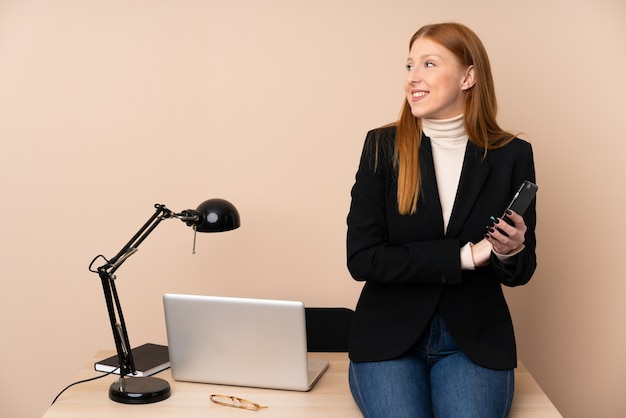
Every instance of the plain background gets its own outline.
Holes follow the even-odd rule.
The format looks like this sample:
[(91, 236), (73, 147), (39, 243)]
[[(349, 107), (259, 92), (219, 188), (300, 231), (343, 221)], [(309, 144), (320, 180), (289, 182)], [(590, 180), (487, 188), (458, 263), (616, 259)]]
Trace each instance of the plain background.
[(164, 222), (118, 272), (118, 285), (133, 347), (145, 342), (166, 343), (161, 296), (169, 292), (303, 300), (307, 306), (354, 306), (360, 289), (345, 270), (345, 223), (350, 191), (366, 131), (397, 118), (403, 99), (402, 85), (409, 37), (424, 23), (462, 21), (477, 32), (488, 49), (494, 70), (502, 126), (530, 140), (535, 150), (538, 184), (538, 271), (526, 287), (506, 290), (517, 332), (520, 358), (565, 417), (621, 417), (626, 415), (626, 279), (624, 234), (625, 192), (626, 3), (621, 0), (434, 1), (394, 0), (242, 0), (233, 2), (201, 0), (0, 0), (0, 174), (2, 202), (0, 229), (2, 320), (0, 415), (17, 418), (41, 416), (55, 396), (98, 350), (114, 348), (99, 279), (86, 268), (96, 255), (114, 256), (162, 202), (175, 212), (195, 207), (208, 197), (228, 198), (240, 211), (243, 227), (230, 233), (198, 235), (197, 254), (191, 255), (193, 231), (175, 219)]

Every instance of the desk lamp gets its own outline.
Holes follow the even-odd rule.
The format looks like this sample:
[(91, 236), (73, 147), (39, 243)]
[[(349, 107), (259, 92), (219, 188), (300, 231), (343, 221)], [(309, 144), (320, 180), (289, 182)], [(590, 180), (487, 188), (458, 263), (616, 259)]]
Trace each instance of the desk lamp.
[[(118, 357), (120, 378), (109, 387), (109, 398), (117, 402), (128, 404), (144, 404), (158, 402), (168, 398), (171, 392), (169, 383), (163, 379), (152, 377), (126, 377), (136, 373), (130, 344), (124, 319), (119, 299), (115, 285), (115, 272), (126, 260), (137, 251), (139, 246), (162, 220), (172, 218), (178, 218), (194, 229), (194, 254), (195, 252), (195, 232), (222, 232), (238, 228), (240, 224), (239, 214), (236, 208), (228, 201), (221, 199), (209, 199), (199, 205), (196, 210), (186, 210), (179, 213), (174, 213), (161, 204), (155, 204), (156, 211), (141, 228), (122, 249), (119, 253), (109, 260), (101, 255), (96, 256), (89, 266), (90, 271), (98, 274), (101, 280)], [(100, 258), (106, 263), (94, 270), (94, 263)]]

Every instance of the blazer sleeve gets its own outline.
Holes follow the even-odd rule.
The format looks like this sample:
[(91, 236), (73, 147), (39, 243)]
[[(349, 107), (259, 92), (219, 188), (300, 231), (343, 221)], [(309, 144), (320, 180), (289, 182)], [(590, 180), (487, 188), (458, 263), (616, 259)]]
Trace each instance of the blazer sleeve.
[[(526, 284), (531, 278), (537, 267), (536, 248), (536, 238), (535, 229), (537, 220), (536, 209), (536, 199), (535, 197), (529, 206), (523, 216), (524, 221), (527, 227), (524, 244), (525, 248), (505, 263), (498, 259), (496, 255), (492, 253), (490, 268), (498, 281), (504, 285), (512, 287)], [(531, 144), (524, 141), (517, 140), (516, 146), (523, 147), (523, 149), (519, 149), (518, 153), (523, 156), (519, 161), (518, 166), (514, 168), (515, 175), (514, 186), (518, 186), (525, 180), (536, 182), (534, 158)]]
[[(423, 214), (413, 215), (398, 215), (396, 197), (397, 190), (395, 170), (393, 166), (393, 134), (371, 131), (367, 135), (354, 185), (351, 192), (352, 201), (347, 219), (348, 228), (347, 237), (347, 261), (348, 269), (355, 280), (373, 283), (398, 284), (414, 283), (435, 284), (452, 284), (461, 283), (460, 243), (458, 239), (444, 239), (442, 230), (439, 235)], [(396, 239), (397, 235), (408, 235), (416, 237), (412, 240)], [(409, 231), (397, 232), (402, 229), (403, 222), (415, 232)]]

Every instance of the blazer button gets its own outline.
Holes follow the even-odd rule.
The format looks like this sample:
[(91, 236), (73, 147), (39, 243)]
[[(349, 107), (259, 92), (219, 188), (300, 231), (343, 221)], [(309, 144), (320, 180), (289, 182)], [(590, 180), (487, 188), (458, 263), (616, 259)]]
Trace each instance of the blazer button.
[(444, 284), (447, 283), (447, 278), (446, 276), (442, 276), (441, 278), (441, 282)]

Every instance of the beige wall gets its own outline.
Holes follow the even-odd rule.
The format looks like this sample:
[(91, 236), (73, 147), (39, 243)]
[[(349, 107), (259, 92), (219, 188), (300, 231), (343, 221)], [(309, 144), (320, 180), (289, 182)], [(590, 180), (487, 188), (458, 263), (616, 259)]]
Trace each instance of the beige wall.
[(0, 416), (39, 417), (55, 396), (98, 349), (113, 347), (98, 277), (86, 269), (95, 255), (113, 256), (152, 213), (153, 203), (164, 203), (178, 212), (211, 197), (229, 198), (240, 210), (243, 226), (229, 234), (199, 235), (197, 255), (191, 255), (192, 231), (176, 220), (162, 224), (118, 273), (118, 284), (133, 344), (166, 342), (160, 295), (169, 292), (298, 299), (309, 305), (353, 307), (360, 288), (346, 273), (344, 258), (345, 219), (351, 186), (365, 131), (396, 118), (402, 99), (403, 64), (408, 38), (421, 24), (454, 19), (474, 28), (489, 49), (496, 78), (502, 126), (523, 133), (534, 144), (539, 186), (539, 270), (527, 287), (506, 290), (517, 328), (520, 356), (565, 417), (620, 417), (626, 414), (626, 277), (623, 217), (626, 212), (624, 107), (626, 63), (626, 3), (620, 0), (502, 2), (485, 0), (436, 2), (349, 0), (298, 1), (116, 0), (0, 0), (0, 183), (3, 191), (0, 230), (2, 301)]

